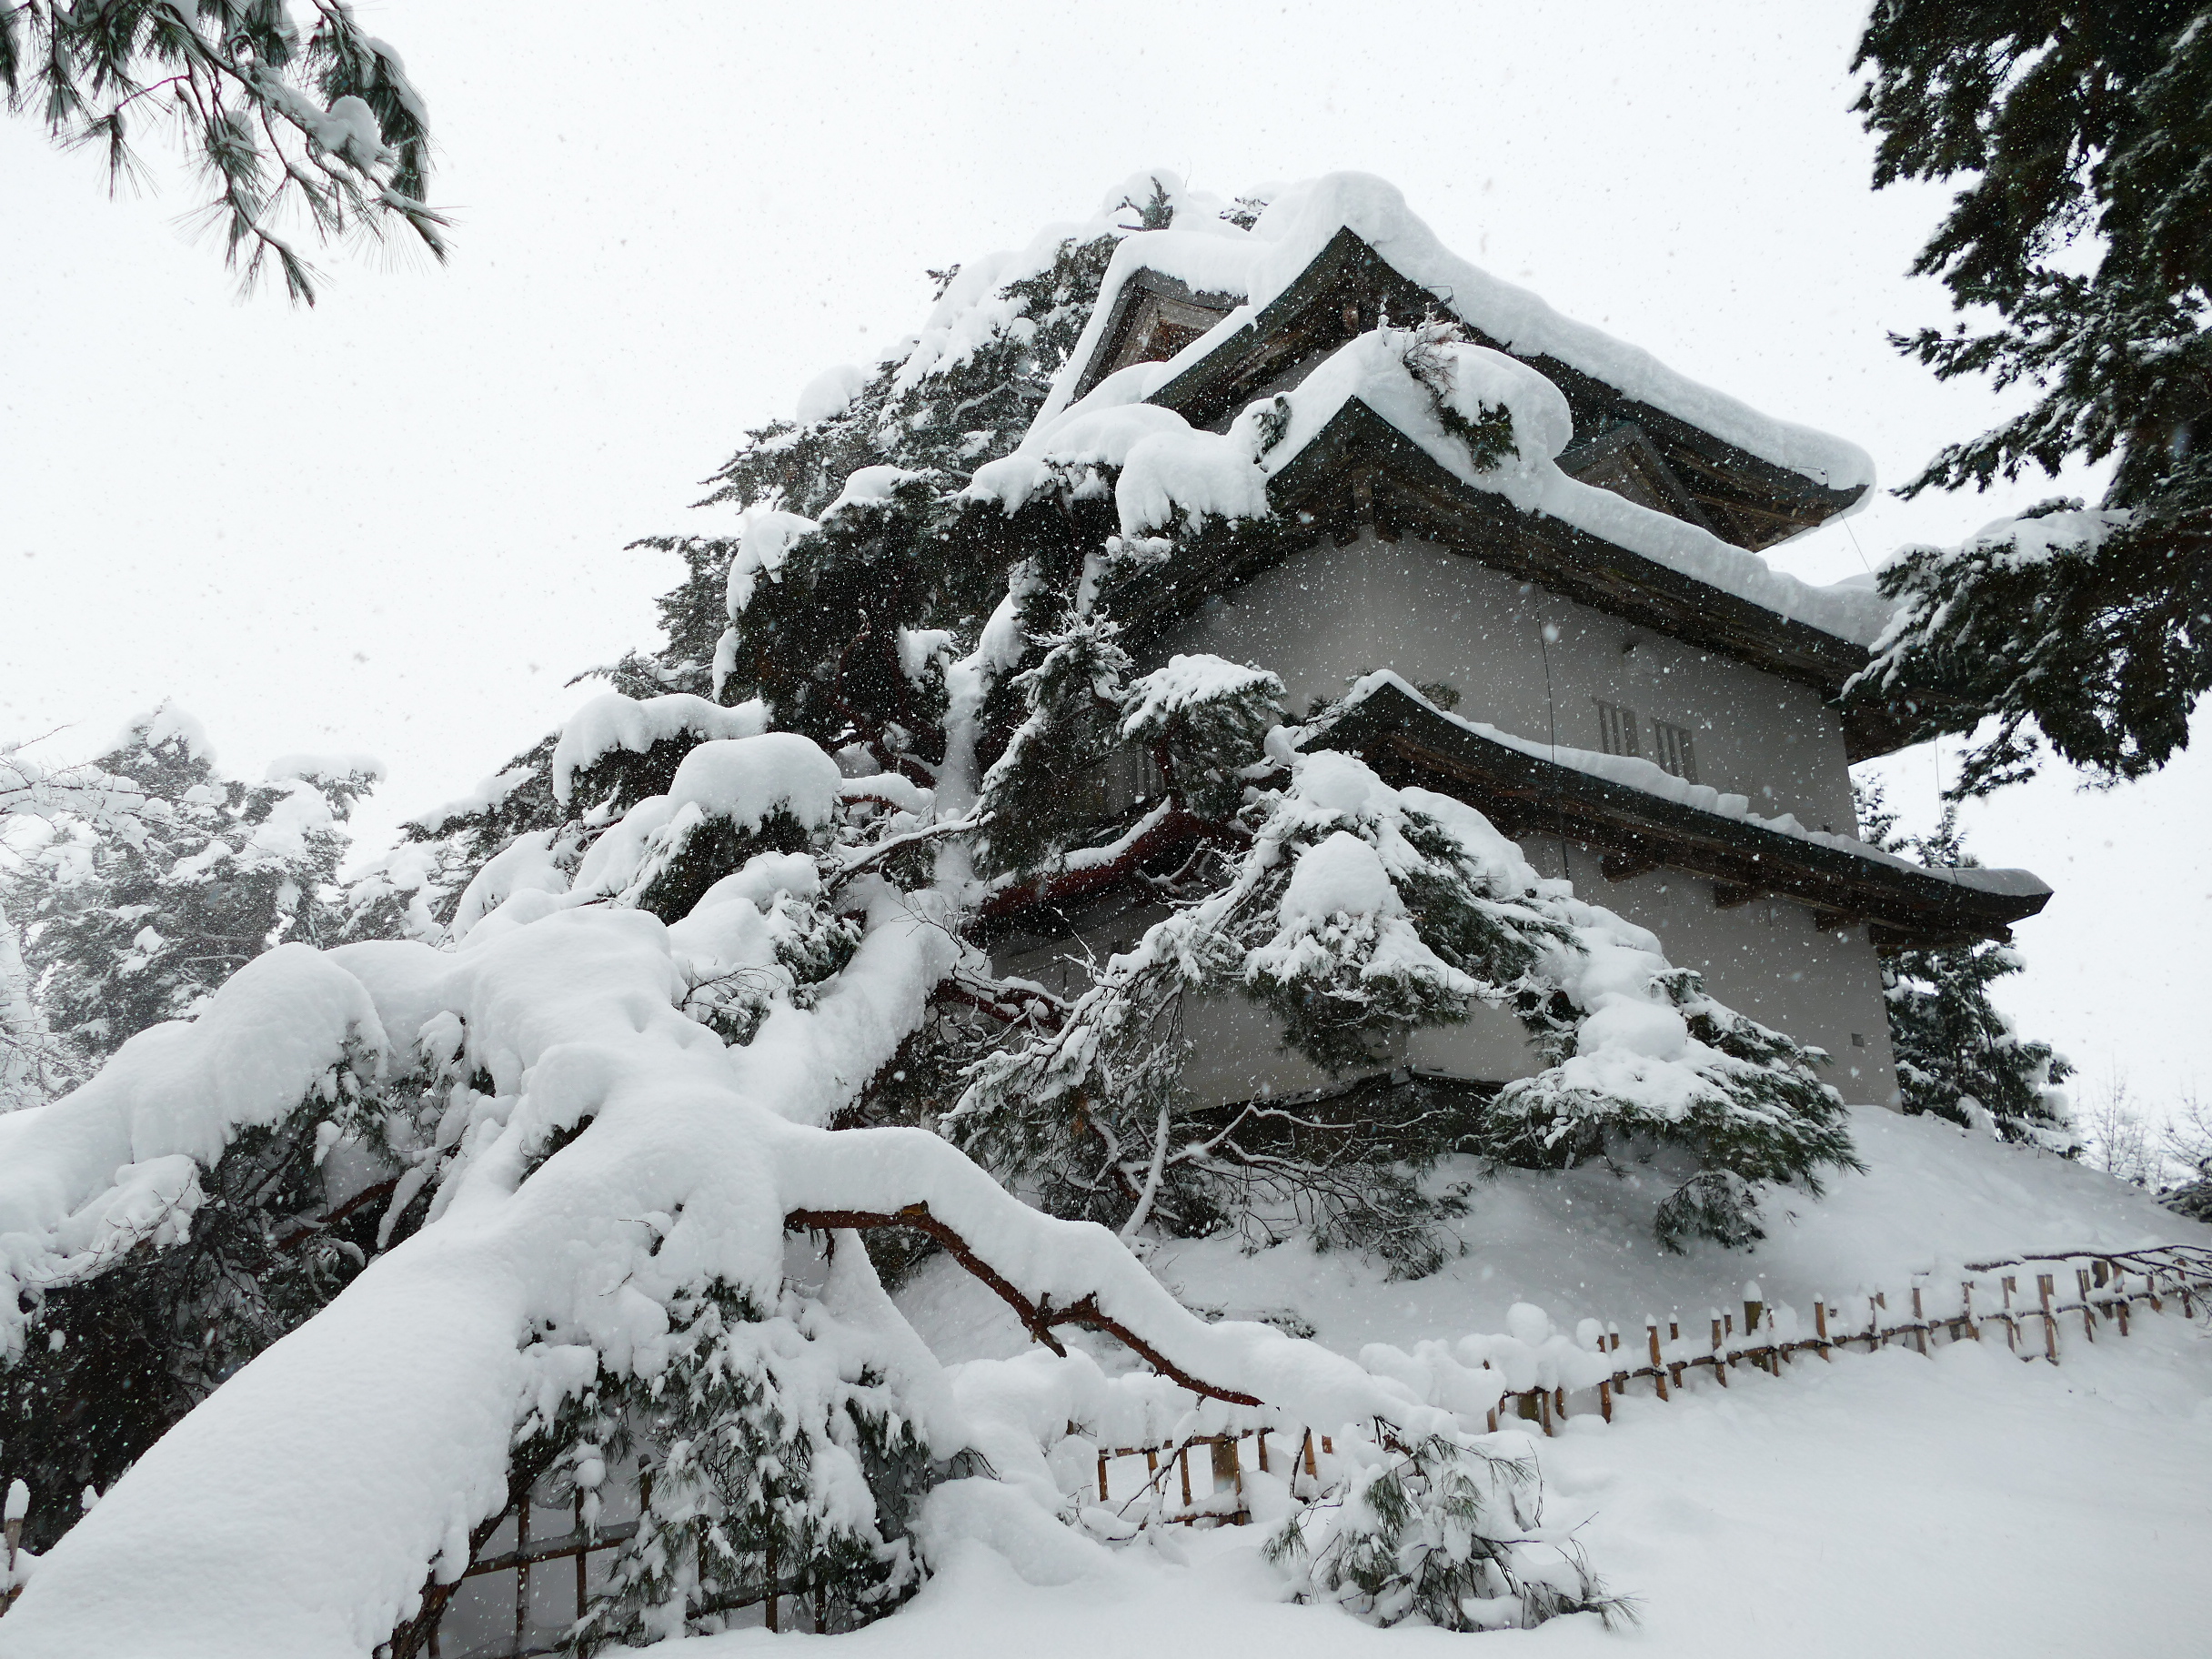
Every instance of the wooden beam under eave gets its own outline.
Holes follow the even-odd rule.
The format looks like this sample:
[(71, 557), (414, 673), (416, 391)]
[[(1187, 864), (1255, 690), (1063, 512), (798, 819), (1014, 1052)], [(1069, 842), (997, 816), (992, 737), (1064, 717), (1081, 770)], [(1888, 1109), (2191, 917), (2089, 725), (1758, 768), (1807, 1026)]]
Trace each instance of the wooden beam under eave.
[(1715, 908), (1724, 910), (1735, 909), (1767, 896), (1764, 887), (1718, 880), (1713, 883)]
[(1630, 853), (1607, 852), (1601, 858), (1601, 870), (1606, 880), (1616, 883), (1628, 881), (1663, 867), (1659, 858)]

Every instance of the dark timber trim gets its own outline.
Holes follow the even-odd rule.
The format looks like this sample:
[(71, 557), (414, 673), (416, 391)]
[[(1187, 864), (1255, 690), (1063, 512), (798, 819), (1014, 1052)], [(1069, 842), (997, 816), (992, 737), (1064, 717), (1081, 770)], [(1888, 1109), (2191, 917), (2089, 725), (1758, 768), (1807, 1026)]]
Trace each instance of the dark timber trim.
[(1427, 786), (1469, 802), (1509, 836), (1553, 835), (1603, 850), (1608, 879), (1622, 880), (1663, 867), (1711, 880), (1721, 908), (1772, 896), (1805, 906), (1828, 929), (1866, 923), (1877, 949), (1932, 948), (2008, 937), (2010, 924), (2041, 912), (2050, 893), (2003, 894), (1966, 886), (1940, 870), (1897, 866), (1687, 806), (1594, 776), (1471, 731), (1396, 686), (1382, 685), (1305, 745), (1357, 752), (1393, 783)]
[[(1464, 483), (1362, 401), (1353, 397), (1269, 484), (1270, 501), (1284, 528), (1282, 537), (1230, 538), (1214, 564), (1184, 561), (1170, 585), (1137, 578), (1113, 595), (1114, 613), (1138, 627), (1162, 620), (1203, 593), (1222, 591), (1329, 535), (1347, 539), (1370, 524), (1384, 541), (1416, 537), (1596, 609), (1812, 687), (1832, 704), (1869, 657), (1864, 648), (1540, 513), (1523, 512), (1503, 497)], [(1940, 699), (1918, 688), (1895, 694), (1891, 709), (1860, 703), (1840, 712), (1849, 762), (1887, 754), (1915, 739), (1918, 704)]]
[[(1388, 316), (1403, 324), (1438, 307), (1457, 316), (1452, 294), (1431, 291), (1399, 272), (1356, 233), (1344, 226), (1287, 289), (1153, 394), (1150, 400), (1181, 413), (1195, 427), (1219, 426), (1297, 367), (1335, 348)], [(1566, 397), (1577, 434), (1597, 439), (1622, 424), (1633, 424), (1669, 468), (1685, 499), (1668, 509), (1712, 529), (1724, 539), (1755, 551), (1825, 522), (1860, 500), (1871, 487), (1840, 489), (1756, 456), (1555, 357), (1516, 353), (1463, 317), (1477, 343), (1514, 355), (1553, 383)], [(1119, 347), (1111, 327), (1078, 384), (1081, 390), (1097, 383)]]

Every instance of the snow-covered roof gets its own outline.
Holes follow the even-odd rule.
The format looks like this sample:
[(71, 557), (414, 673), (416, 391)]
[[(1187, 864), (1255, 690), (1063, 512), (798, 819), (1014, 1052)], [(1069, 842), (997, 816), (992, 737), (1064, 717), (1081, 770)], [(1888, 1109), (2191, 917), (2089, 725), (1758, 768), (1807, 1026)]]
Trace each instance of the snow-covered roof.
[[(1278, 514), (1292, 535), (1342, 510), (1348, 469), (1372, 478), (1379, 523), (1390, 488), (1415, 530), (1589, 603), (1837, 694), (1892, 619), (1892, 603), (1864, 584), (1815, 588), (1694, 524), (1570, 477), (1558, 463), (1574, 436), (1572, 408), (1554, 382), (1518, 357), (1430, 330), (1373, 327), (1334, 347), (1286, 389), (1248, 405), (1222, 432), (1193, 426), (1182, 414), (1148, 399), (1173, 362), (1129, 364), (1052, 417), (1041, 417), (1015, 453), (977, 469), (968, 493), (1014, 512), (1059, 479), (1103, 495), (1108, 468), (1121, 533), (1131, 543), (1189, 518), (1256, 519)], [(1853, 759), (1894, 749), (1905, 724), (1864, 708), (1846, 719)], [(1513, 452), (1475, 456), (1463, 434), (1501, 407), (1512, 414)]]
[(2024, 869), (1929, 868), (1848, 836), (1807, 829), (1790, 815), (1767, 819), (1750, 812), (1748, 799), (1675, 779), (1649, 761), (1538, 742), (1438, 709), (1395, 673), (1370, 674), (1353, 686), (1341, 716), (1304, 735), (1304, 745), (1393, 751), (1418, 769), (1449, 773), (1509, 832), (1519, 790), (1533, 781), (1543, 827), (1608, 849), (1607, 873), (1626, 875), (1664, 866), (1707, 876), (1747, 897), (1763, 893), (1786, 898), (1847, 922), (1868, 921), (1877, 945), (1925, 944), (2002, 935), (2010, 924), (2041, 911), (2052, 890)]
[(1123, 302), (1131, 287), (1163, 277), (1202, 305), (1232, 305), (1221, 322), (1160, 366), (1149, 394), (1179, 407), (1202, 366), (1255, 344), (1271, 309), (1304, 282), (1332, 251), (1355, 246), (1489, 343), (1517, 357), (1586, 377), (1644, 409), (1679, 422), (1827, 490), (1862, 495), (1875, 480), (1869, 455), (1845, 440), (1773, 417), (1680, 374), (1643, 350), (1558, 313), (1537, 296), (1491, 275), (1446, 249), (1393, 186), (1372, 176), (1342, 172), (1282, 190), (1247, 232), (1226, 221), (1179, 218), (1173, 228), (1129, 236), (1118, 246), (1085, 335), (1039, 419), (1048, 422), (1096, 383), (1105, 367), (1100, 351), (1126, 314)]

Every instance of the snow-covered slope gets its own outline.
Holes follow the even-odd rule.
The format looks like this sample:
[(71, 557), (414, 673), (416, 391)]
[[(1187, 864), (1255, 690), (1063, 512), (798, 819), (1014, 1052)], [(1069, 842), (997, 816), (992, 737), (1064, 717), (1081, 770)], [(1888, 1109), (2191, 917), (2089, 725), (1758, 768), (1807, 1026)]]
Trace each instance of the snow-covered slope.
[[(1854, 1111), (1851, 1130), (1869, 1173), (1839, 1177), (1820, 1202), (1785, 1192), (1768, 1202), (1768, 1240), (1744, 1252), (1704, 1246), (1670, 1256), (1654, 1242), (1653, 1212), (1674, 1183), (1634, 1167), (1616, 1177), (1598, 1163), (1556, 1175), (1514, 1170), (1484, 1181), (1472, 1163), (1444, 1175), (1475, 1181), (1469, 1214), (1453, 1225), (1466, 1252), (1429, 1279), (1393, 1283), (1353, 1255), (1318, 1255), (1298, 1242), (1247, 1255), (1232, 1238), (1168, 1243), (1151, 1258), (1151, 1268), (1190, 1306), (1253, 1314), (1296, 1315), (1337, 1350), (1505, 1331), (1511, 1305), (1532, 1302), (1568, 1331), (1586, 1317), (1640, 1326), (1646, 1314), (1694, 1316), (1740, 1302), (1744, 1282), (1756, 1278), (1769, 1301), (1807, 1312), (1818, 1297), (1834, 1303), (1863, 1287), (1905, 1292), (1914, 1273), (1955, 1280), (1954, 1267), (2029, 1252), (2128, 1248), (2171, 1242), (2212, 1243), (2212, 1229), (2162, 1210), (2143, 1191), (2045, 1151), (2006, 1144), (1939, 1121), (1869, 1108)], [(1018, 1352), (1027, 1341), (1009, 1315), (956, 1270), (932, 1266), (903, 1292), (900, 1303), (948, 1359)]]

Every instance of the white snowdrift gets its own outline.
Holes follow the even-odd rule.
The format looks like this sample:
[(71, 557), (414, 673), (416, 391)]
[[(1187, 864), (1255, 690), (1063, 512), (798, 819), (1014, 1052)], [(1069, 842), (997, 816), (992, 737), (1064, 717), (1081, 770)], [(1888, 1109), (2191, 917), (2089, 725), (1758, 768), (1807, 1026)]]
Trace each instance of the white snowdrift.
[[(9, 1127), (11, 1151), (38, 1132), (82, 1142), (74, 1187), (45, 1176), (54, 1154), (6, 1161), (40, 1173), (12, 1207), (52, 1234), (124, 1158), (170, 1148), (129, 1141), (111, 1121), (160, 1111), (196, 1132), (190, 1151), (211, 1150), (233, 1113), (266, 1113), (319, 1076), (344, 1029), (377, 1030), (396, 1062), (457, 1019), (469, 1063), (494, 1080), (463, 1126), (438, 1219), (371, 1266), (330, 1308), (247, 1366), (152, 1450), (48, 1557), (4, 1630), (10, 1659), (111, 1654), (361, 1655), (411, 1611), (433, 1563), (457, 1572), (470, 1525), (501, 1505), (511, 1423), (589, 1379), (595, 1363), (648, 1375), (664, 1360), (667, 1292), (710, 1276), (770, 1293), (784, 1272), (784, 1216), (793, 1209), (890, 1211), (921, 1201), (1031, 1299), (1097, 1296), (1103, 1311), (1217, 1385), (1257, 1394), (1311, 1422), (1341, 1423), (1380, 1414), (1416, 1428), (1442, 1422), (1399, 1386), (1259, 1323), (1206, 1325), (1186, 1313), (1103, 1229), (1043, 1218), (1007, 1194), (943, 1141), (921, 1131), (818, 1130), (894, 1051), (953, 950), (944, 929), (889, 895), (877, 905), (858, 955), (810, 1010), (779, 1005), (749, 1047), (732, 1051), (674, 1008), (684, 983), (665, 927), (634, 910), (570, 909), (478, 936), (458, 953), (397, 942), (272, 953), (263, 975), (232, 981), (186, 1040), (251, 1021), (265, 997), (319, 995), (331, 1006), (320, 1034), (247, 1098), (206, 1064), (166, 1081), (126, 1066), (108, 1093), (141, 1087), (102, 1114), (76, 1095)], [(588, 1121), (588, 1129), (533, 1170), (552, 1135)]]

